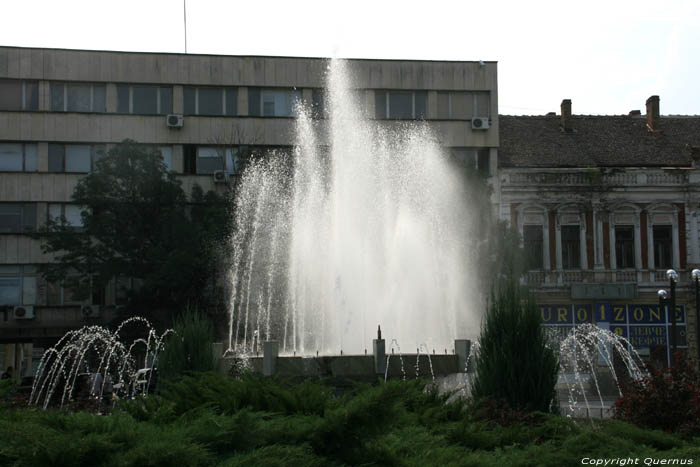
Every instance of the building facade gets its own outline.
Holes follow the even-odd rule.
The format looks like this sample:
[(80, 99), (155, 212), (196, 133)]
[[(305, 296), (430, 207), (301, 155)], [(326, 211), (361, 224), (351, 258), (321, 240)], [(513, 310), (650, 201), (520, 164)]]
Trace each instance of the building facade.
[(592, 323), (626, 337), (641, 352), (660, 362), (669, 360), (667, 348), (673, 341), (671, 320), (658, 305), (658, 289), (669, 289), (668, 269), (675, 269), (680, 275), (677, 285), (676, 347), (694, 356), (698, 356), (696, 328), (697, 316), (691, 270), (700, 267), (698, 216), (700, 212), (700, 117), (668, 117), (660, 115), (659, 96), (652, 96), (647, 101), (646, 116), (635, 110), (624, 116), (572, 116), (571, 101), (563, 100), (560, 115), (528, 117), (500, 116), (501, 144), (499, 151), (499, 174), (501, 193), (500, 216), (520, 231), (526, 256), (527, 282), (535, 289), (544, 324), (563, 337), (577, 324)]
[[(169, 169), (179, 175), (187, 194), (195, 182), (205, 189), (226, 190), (235, 182), (237, 156), (241, 150), (290, 147), (294, 140), (294, 102), (300, 100), (310, 106), (322, 127), (325, 78), (328, 60), (311, 58), (254, 57), (116, 52), (0, 47), (0, 307), (0, 364), (17, 367), (23, 375), (31, 375), (32, 360), (68, 330), (87, 324), (105, 323), (113, 318), (127, 284), (114, 283), (87, 301), (73, 299), (71, 288), (45, 282), (36, 271), (39, 265), (52, 260), (41, 252), (40, 241), (30, 236), (51, 217), (63, 216), (72, 224), (80, 226), (80, 207), (71, 203), (71, 194), (79, 179), (89, 173), (100, 153), (126, 138), (159, 148)], [(348, 60), (358, 103), (368, 118), (380, 120), (389, 127), (404, 125), (407, 120), (428, 123), (442, 144), (462, 160), (491, 175), (496, 173), (499, 136), (496, 62), (459, 62)]]

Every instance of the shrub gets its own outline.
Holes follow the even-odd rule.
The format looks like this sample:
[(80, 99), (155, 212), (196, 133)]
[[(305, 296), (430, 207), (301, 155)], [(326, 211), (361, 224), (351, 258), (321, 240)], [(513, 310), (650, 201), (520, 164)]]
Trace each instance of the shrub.
[(547, 337), (540, 324), (540, 317), (532, 295), (523, 300), (519, 286), (511, 278), (497, 293), (492, 295), (492, 303), (486, 315), (479, 341), (480, 346), (475, 358), (476, 372), (471, 393), (475, 399), (484, 398), (504, 399), (512, 409), (547, 412), (556, 410), (555, 389), (559, 366), (558, 357), (553, 349), (548, 346)]
[(700, 433), (700, 373), (680, 354), (676, 354), (675, 359), (676, 363), (664, 371), (648, 368), (649, 376), (638, 380), (629, 381), (623, 388), (623, 395), (614, 403), (614, 414), (615, 418), (630, 422), (640, 427), (664, 430), (668, 432), (679, 432), (689, 434)]
[(160, 355), (158, 368), (160, 378), (167, 380), (176, 379), (189, 372), (204, 372), (214, 370), (214, 356), (212, 347), (213, 339), (213, 329), (207, 318), (197, 313), (186, 313), (175, 320), (174, 329), (175, 333), (169, 336)]

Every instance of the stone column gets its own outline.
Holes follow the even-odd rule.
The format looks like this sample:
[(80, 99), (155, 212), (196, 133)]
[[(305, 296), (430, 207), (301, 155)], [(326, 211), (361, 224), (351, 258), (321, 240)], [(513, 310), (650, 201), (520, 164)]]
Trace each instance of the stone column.
[(469, 360), (471, 349), (471, 341), (467, 339), (455, 339), (455, 353), (457, 357), (458, 372), (463, 373), (470, 372), (472, 366), (473, 366)]
[(263, 366), (263, 376), (273, 376), (276, 372), (276, 361), (278, 356), (279, 350), (277, 341), (265, 341), (263, 345), (264, 345)]

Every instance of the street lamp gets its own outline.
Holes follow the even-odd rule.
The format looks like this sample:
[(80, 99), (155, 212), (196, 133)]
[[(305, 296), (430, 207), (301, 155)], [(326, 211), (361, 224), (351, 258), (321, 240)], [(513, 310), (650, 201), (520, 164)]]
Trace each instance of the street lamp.
[[(657, 291), (659, 302), (659, 311), (665, 310), (664, 317), (665, 320), (668, 321), (668, 316), (669, 316), (667, 304), (668, 304), (668, 295), (667, 290), (661, 289)], [(667, 365), (671, 366), (670, 365), (671, 358), (670, 357), (670, 352), (667, 345)]]
[(675, 359), (675, 354), (677, 350), (676, 337), (676, 284), (679, 278), (678, 274), (674, 269), (669, 269), (666, 273), (668, 279), (670, 283), (670, 304), (671, 326), (671, 341), (672, 351)]
[(700, 269), (693, 269), (691, 277), (695, 285), (695, 305), (696, 327), (696, 342), (698, 342), (698, 358), (700, 362), (700, 342), (697, 341), (700, 337)]

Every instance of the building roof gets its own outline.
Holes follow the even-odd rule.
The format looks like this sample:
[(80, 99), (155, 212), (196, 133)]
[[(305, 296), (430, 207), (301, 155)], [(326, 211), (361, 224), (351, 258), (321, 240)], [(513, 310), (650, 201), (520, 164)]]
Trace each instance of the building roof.
[(572, 116), (572, 132), (561, 131), (561, 119), (560, 115), (536, 116), (503, 116), (499, 117), (500, 135), (499, 162), (500, 167), (548, 167), (552, 168), (583, 167), (690, 167), (700, 151), (700, 116), (661, 116), (660, 123), (661, 134), (655, 135), (648, 130), (645, 116)]

